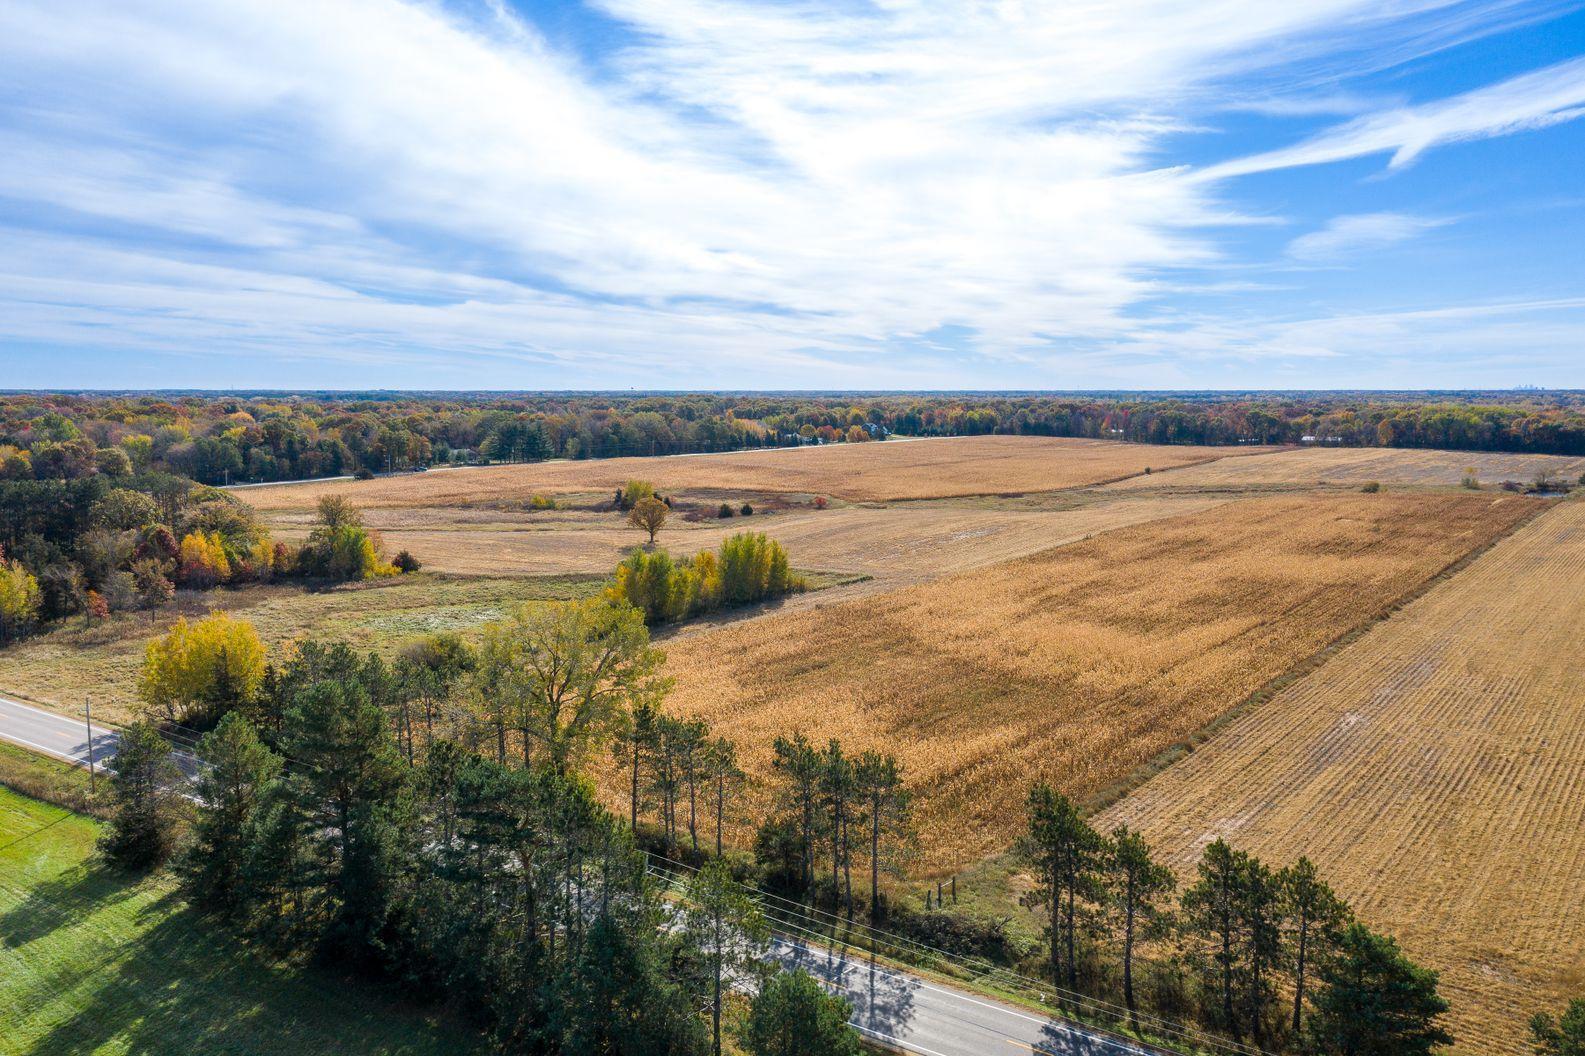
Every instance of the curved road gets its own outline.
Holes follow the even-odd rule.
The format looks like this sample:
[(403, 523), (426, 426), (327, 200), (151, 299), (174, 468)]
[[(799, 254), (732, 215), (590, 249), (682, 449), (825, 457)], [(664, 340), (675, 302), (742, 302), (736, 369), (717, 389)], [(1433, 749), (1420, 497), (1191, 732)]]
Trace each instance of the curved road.
[[(833, 948), (779, 936), (772, 943), (771, 958), (786, 968), (802, 968), (852, 1002), (854, 1027), (873, 1041), (916, 1056), (1154, 1056), (1158, 1051), (1072, 1024), (1040, 1016), (881, 965), (841, 947)], [(118, 736), (114, 728), (95, 726), (91, 745), (84, 721), (0, 696), (0, 738), (78, 765), (87, 765), (90, 754), (99, 766), (114, 755)], [(192, 775), (198, 763), (189, 754), (176, 753), (183, 770)]]

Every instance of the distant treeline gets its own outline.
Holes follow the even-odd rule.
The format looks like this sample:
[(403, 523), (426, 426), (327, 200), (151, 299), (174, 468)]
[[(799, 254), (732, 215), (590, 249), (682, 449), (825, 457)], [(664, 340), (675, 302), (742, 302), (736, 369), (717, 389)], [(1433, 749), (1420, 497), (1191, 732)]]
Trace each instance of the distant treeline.
[(883, 439), (892, 434), (919, 436), (1010, 434), (1081, 437), (1168, 444), (1302, 443), (1585, 454), (1585, 393), (1512, 391), (1455, 393), (947, 394), (235, 394), (16, 394), (0, 397), (0, 476), (68, 476), (74, 461), (91, 473), (93, 455), (75, 460), (57, 449), (64, 419), (97, 447), (121, 449), (138, 470), (153, 468), (213, 484), (394, 471), (438, 464), (666, 454)]

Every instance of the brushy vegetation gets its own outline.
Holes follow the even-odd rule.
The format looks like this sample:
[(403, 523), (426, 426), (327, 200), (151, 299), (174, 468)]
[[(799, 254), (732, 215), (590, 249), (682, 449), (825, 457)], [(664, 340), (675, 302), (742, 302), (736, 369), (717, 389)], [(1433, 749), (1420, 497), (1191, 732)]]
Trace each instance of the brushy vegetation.
[(643, 613), (647, 624), (671, 622), (733, 606), (753, 604), (807, 589), (806, 580), (792, 573), (786, 549), (763, 533), (741, 532), (725, 539), (717, 552), (702, 551), (689, 560), (676, 560), (664, 551), (634, 550), (618, 567), (607, 596), (627, 602)]

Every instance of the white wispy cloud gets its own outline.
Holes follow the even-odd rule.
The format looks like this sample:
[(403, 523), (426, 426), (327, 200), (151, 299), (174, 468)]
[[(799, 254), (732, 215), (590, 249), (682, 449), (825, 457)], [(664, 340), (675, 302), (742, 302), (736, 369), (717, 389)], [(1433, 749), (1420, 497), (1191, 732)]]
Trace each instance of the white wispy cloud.
[(1451, 223), (1450, 219), (1388, 212), (1336, 216), (1320, 229), (1303, 234), (1290, 241), (1286, 251), (1289, 257), (1304, 263), (1331, 263), (1353, 255), (1387, 248), (1408, 241), (1429, 230)]
[[(1371, 101), (1325, 86), (1342, 69), (1402, 60), (1512, 24), (1539, 5), (1426, 0), (1335, 0), (1067, 3), (758, 3), (747, 0), (598, 0), (627, 33), (599, 70), (555, 47), (500, 0), (471, 5), (409, 0), (78, 0), (68, 14), (49, 0), (10, 0), (0, 13), (0, 195), (47, 216), (0, 239), (0, 304), (9, 338), (42, 346), (85, 344), (414, 360), (465, 355), (614, 381), (637, 377), (873, 383), (898, 348), (946, 326), (964, 327), (981, 358), (1026, 364), (1063, 341), (1139, 342), (1141, 305), (1182, 284), (1181, 271), (1220, 260), (1219, 230), (1248, 221), (1222, 185), (1238, 174), (1393, 150), (1396, 165), (1437, 144), (1568, 119), (1585, 95), (1585, 59), (1451, 99), (1362, 116), (1293, 147), (1196, 170), (1162, 164), (1170, 138), (1224, 108), (1353, 112)], [(1313, 259), (1395, 239), (1387, 214), (1345, 219), (1293, 242), (1294, 257)]]
[(1390, 153), (1389, 169), (1402, 168), (1435, 146), (1503, 135), (1565, 122), (1585, 115), (1585, 58), (1566, 61), (1447, 99), (1416, 106), (1404, 106), (1360, 118), (1295, 145), (1211, 166), (1200, 172), (1201, 179), (1218, 180), (1246, 174)]

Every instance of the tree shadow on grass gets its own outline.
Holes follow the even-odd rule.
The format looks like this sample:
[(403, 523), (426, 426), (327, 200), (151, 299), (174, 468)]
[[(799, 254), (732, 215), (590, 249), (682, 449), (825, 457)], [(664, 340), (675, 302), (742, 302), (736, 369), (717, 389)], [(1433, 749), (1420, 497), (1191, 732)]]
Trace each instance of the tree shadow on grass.
[(67, 869), (55, 876), (31, 885), (26, 896), (21, 903), (0, 915), (0, 947), (20, 947), (51, 934), (59, 928), (122, 902), (136, 893), (141, 877), (112, 867), (96, 858), (91, 858), (81, 864)]
[(135, 911), (134, 920), (145, 928), (134, 939), (105, 952), (73, 1001), (74, 1013), (53, 1026), (26, 1051), (32, 1056), (90, 1053), (113, 1042), (116, 1051), (154, 1056), (309, 1056), (333, 1052), (411, 1056), (479, 1051), (471, 1030), (458, 1024), (438, 1022), (424, 1011), (391, 999), (382, 989), (319, 969), (271, 963), (221, 927), (190, 909), (174, 890)]

